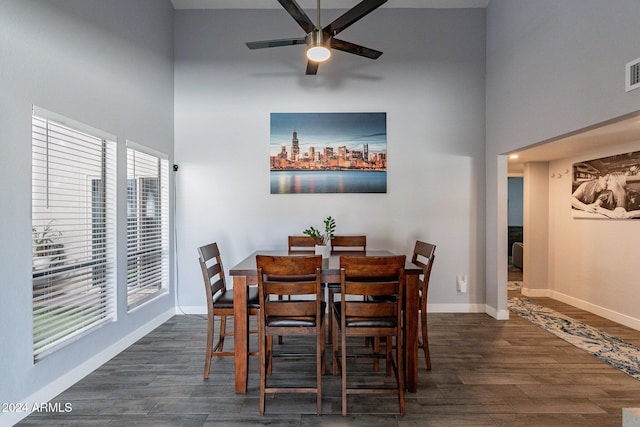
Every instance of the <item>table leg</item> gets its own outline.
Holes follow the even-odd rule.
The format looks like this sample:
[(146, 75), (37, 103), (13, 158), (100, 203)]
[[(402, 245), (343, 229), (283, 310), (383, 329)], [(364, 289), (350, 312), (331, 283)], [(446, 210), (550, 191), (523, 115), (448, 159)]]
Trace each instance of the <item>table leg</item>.
[(235, 372), (235, 386), (236, 394), (246, 394), (247, 389), (248, 371), (248, 329), (247, 294), (247, 276), (233, 276), (234, 314), (234, 330)]
[(420, 305), (419, 304), (419, 275), (415, 274), (406, 274), (405, 317), (404, 322), (405, 328), (404, 332), (405, 354), (405, 379), (406, 389), (414, 394), (417, 390), (418, 366), (418, 322)]

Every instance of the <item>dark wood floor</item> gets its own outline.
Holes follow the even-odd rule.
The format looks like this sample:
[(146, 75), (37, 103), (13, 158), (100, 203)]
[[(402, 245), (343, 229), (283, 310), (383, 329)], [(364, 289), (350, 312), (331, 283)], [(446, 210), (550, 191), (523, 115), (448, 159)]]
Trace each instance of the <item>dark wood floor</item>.
[[(362, 396), (349, 398), (349, 418), (340, 416), (340, 377), (324, 376), (323, 416), (315, 416), (315, 401), (313, 396), (278, 395), (268, 398), (264, 417), (258, 415), (258, 371), (256, 358), (251, 358), (248, 394), (235, 395), (232, 358), (214, 359), (210, 380), (202, 380), (206, 323), (202, 316), (176, 316), (56, 398), (54, 402), (71, 403), (72, 412), (59, 414), (33, 414), (18, 425), (177, 426), (347, 426), (621, 426), (623, 407), (640, 407), (640, 382), (514, 315), (507, 321), (498, 321), (485, 314), (429, 314), (433, 371), (427, 371), (422, 358), (420, 367), (418, 393), (407, 393), (407, 416), (397, 416), (397, 401), (395, 397)], [(605, 328), (623, 338), (638, 343), (638, 332), (548, 299), (547, 304), (580, 320)], [(297, 375), (313, 377), (313, 365), (304, 361), (275, 361), (274, 375)], [(299, 342), (288, 339), (283, 345), (299, 346)]]

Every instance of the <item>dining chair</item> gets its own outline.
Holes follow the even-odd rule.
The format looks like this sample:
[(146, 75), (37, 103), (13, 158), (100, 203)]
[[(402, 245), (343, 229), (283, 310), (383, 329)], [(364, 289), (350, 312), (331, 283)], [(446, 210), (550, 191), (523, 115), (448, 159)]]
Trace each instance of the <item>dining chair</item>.
[[(405, 415), (403, 343), (402, 320), (405, 280), (404, 268), (406, 256), (395, 256), (372, 257), (360, 256), (340, 256), (341, 281), (340, 300), (333, 303), (333, 326), (332, 343), (333, 375), (341, 374), (342, 404), (342, 415), (347, 416), (347, 396), (355, 394), (378, 394), (389, 393), (398, 395), (401, 416)], [(348, 382), (347, 374), (348, 358), (370, 358), (386, 360), (386, 375), (395, 374), (396, 388), (385, 384), (377, 386), (363, 387), (355, 387), (357, 383), (372, 384), (369, 374), (366, 381)], [(347, 338), (352, 336), (385, 338), (384, 354), (372, 350), (368, 347), (356, 346), (348, 347), (350, 344)], [(395, 348), (395, 362), (392, 353)], [(397, 340), (393, 346), (393, 336)]]
[[(218, 244), (214, 242), (198, 248), (199, 261), (204, 281), (207, 301), (207, 316), (208, 324), (206, 357), (203, 378), (208, 379), (210, 371), (212, 357), (229, 356), (234, 356), (235, 352), (225, 352), (223, 348), (225, 338), (235, 334), (226, 331), (226, 324), (227, 316), (233, 316), (234, 310), (233, 291), (227, 291), (225, 275)], [(258, 301), (258, 291), (254, 288), (249, 288), (247, 297), (248, 313), (252, 315), (257, 315), (259, 306)], [(218, 339), (214, 347), (213, 343), (215, 327), (214, 322), (215, 316), (220, 316), (220, 325)], [(257, 355), (257, 352), (250, 352), (249, 355)], [(254, 330), (252, 334), (258, 332)]]
[[(331, 241), (331, 251), (332, 255), (362, 255), (366, 254), (366, 235), (335, 235)], [(340, 291), (341, 283), (327, 283), (329, 307), (327, 312), (330, 320), (332, 317), (332, 304), (335, 299), (335, 295)], [(328, 329), (328, 339), (330, 339), (332, 335), (332, 322), (329, 322)]]
[[(259, 341), (260, 388), (259, 413), (263, 416), (265, 409), (265, 395), (277, 393), (315, 393), (317, 397), (317, 414), (322, 415), (322, 375), (325, 371), (324, 304), (321, 297), (322, 288), (321, 281), (322, 255), (294, 256), (278, 256), (256, 255), (259, 300), (260, 306), (258, 327)], [(278, 356), (297, 359), (309, 355), (298, 353), (275, 354), (271, 345), (273, 336), (314, 336), (316, 340), (316, 387), (282, 386), (267, 386), (267, 374), (272, 372), (273, 358)], [(291, 369), (291, 364), (285, 367)]]
[(435, 253), (436, 245), (417, 240), (414, 249), (412, 257), (412, 263), (423, 270), (423, 276), (420, 280), (419, 284), (420, 300), (420, 308), (421, 318), (420, 316), (422, 341), (419, 345), (424, 351), (426, 365), (428, 370), (432, 370), (429, 347), (428, 338), (427, 305), (427, 301), (429, 282), (432, 269), (435, 259)]

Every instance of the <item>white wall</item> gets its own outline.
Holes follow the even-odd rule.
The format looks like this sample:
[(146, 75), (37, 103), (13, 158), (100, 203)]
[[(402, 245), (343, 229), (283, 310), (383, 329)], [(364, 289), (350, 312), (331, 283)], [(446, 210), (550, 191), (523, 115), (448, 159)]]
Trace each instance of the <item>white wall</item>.
[[(550, 257), (548, 295), (557, 299), (588, 310), (640, 330), (640, 308), (637, 303), (640, 299), (637, 268), (638, 262), (638, 242), (640, 222), (633, 220), (574, 219), (571, 215), (570, 198), (572, 191), (571, 174), (558, 179), (549, 179), (549, 237)], [(550, 162), (549, 167), (550, 171), (570, 169), (574, 163), (640, 150), (640, 141), (636, 142), (584, 153), (577, 157)]]
[[(173, 293), (130, 314), (126, 312), (126, 230), (119, 228), (119, 259), (118, 320), (50, 355), (34, 365), (32, 342), (31, 227), (31, 107), (35, 105), (118, 136), (119, 184), (126, 185), (126, 151), (123, 146), (127, 138), (168, 154), (173, 153), (173, 84), (172, 29), (173, 12), (169, 1), (145, 0), (52, 0), (40, 1), (4, 0), (0, 3), (0, 142), (2, 149), (0, 160), (0, 233), (2, 240), (0, 247), (0, 379), (0, 402), (16, 403), (48, 400), (121, 349), (137, 336), (173, 312)], [(126, 190), (119, 194), (119, 224), (126, 224)], [(26, 414), (2, 413), (0, 424), (7, 424)]]
[(525, 165), (524, 176), (524, 187), (525, 205), (523, 235), (524, 248), (523, 255), (523, 278), (522, 293), (531, 296), (542, 296), (540, 291), (548, 286), (549, 237), (550, 239), (549, 218), (548, 214), (550, 202), (549, 187), (550, 183), (548, 162), (530, 162)]
[[(175, 21), (175, 97), (177, 185), (178, 280), (180, 309), (204, 312), (204, 297), (195, 248), (212, 241), (219, 242), (227, 270), (256, 249), (286, 248), (286, 235), (301, 233), (307, 226), (319, 226), (328, 214), (337, 219), (337, 234), (365, 233), (368, 237), (368, 246), (410, 254), (417, 238), (437, 244), (437, 259), (431, 279), (429, 302), (434, 311), (484, 311), (484, 232), (484, 10), (405, 10), (379, 9), (341, 34), (341, 38), (385, 52), (377, 62), (336, 51), (330, 63), (321, 65), (317, 76), (305, 76), (304, 47), (294, 46), (252, 51), (245, 46), (246, 41), (303, 36), (297, 24), (283, 10), (221, 11), (177, 11)], [(271, 112), (346, 112), (351, 111), (387, 112), (388, 188), (387, 194), (329, 194), (269, 195), (269, 120)], [(455, 274), (469, 275), (470, 293), (456, 293)], [(325, 11), (322, 22), (330, 22), (339, 12)]]
[[(603, 2), (599, 0), (538, 0), (534, 2), (516, 2), (508, 0), (492, 0), (487, 10), (487, 147), (486, 152), (487, 214), (487, 305), (501, 306), (503, 302), (498, 291), (503, 273), (501, 269), (491, 269), (507, 251), (499, 230), (506, 225), (497, 220), (504, 205), (498, 182), (507, 179), (497, 171), (503, 159), (501, 154), (524, 147), (635, 111), (640, 109), (639, 91), (624, 92), (624, 65), (640, 55), (637, 41), (640, 37), (638, 0), (616, 0)], [(568, 296), (636, 319), (640, 318), (639, 309), (630, 307), (630, 294), (614, 291), (602, 298), (603, 277), (599, 269), (608, 270), (607, 283), (629, 283), (636, 279), (621, 262), (626, 256), (619, 243), (636, 231), (637, 224), (621, 223), (596, 225), (609, 231), (598, 235), (598, 244), (607, 249), (594, 251), (584, 240), (586, 223), (572, 223), (563, 236), (549, 235), (549, 282), (558, 287), (559, 281), (580, 280), (580, 289), (563, 288)], [(566, 264), (565, 252), (556, 247), (561, 242), (581, 242), (570, 250), (572, 260), (585, 260), (577, 271), (571, 271)], [(578, 267), (573, 261), (568, 266)]]

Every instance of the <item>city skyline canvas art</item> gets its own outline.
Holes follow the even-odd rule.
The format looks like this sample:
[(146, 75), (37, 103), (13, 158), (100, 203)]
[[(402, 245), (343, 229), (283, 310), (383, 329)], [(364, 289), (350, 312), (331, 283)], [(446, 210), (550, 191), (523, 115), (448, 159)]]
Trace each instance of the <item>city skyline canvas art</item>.
[(387, 151), (386, 112), (371, 112), (369, 113), (271, 113), (270, 122), (270, 194), (327, 193), (386, 193)]

